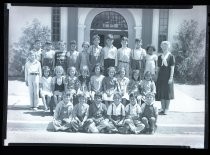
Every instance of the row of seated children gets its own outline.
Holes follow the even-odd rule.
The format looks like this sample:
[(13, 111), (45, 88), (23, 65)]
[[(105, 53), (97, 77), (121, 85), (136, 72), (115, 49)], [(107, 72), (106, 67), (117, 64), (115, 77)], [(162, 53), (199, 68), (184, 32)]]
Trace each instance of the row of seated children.
[(108, 68), (108, 76), (106, 77), (101, 74), (101, 68), (99, 63), (95, 67), (95, 74), (90, 77), (89, 75), (88, 66), (83, 66), (81, 74), (82, 75), (76, 76), (76, 70), (74, 66), (69, 68), (66, 76), (63, 75), (63, 70), (62, 66), (57, 66), (55, 69), (55, 77), (48, 76), (50, 75), (50, 68), (46, 66), (43, 67), (43, 76), (40, 81), (40, 92), (43, 103), (46, 111), (51, 107), (51, 113), (52, 111), (52, 102), (55, 106), (60, 101), (64, 92), (68, 91), (73, 95), (72, 101), (74, 105), (78, 102), (78, 95), (82, 93), (86, 94), (88, 101), (89, 105), (94, 99), (94, 94), (97, 93), (102, 95), (102, 99), (107, 108), (113, 101), (113, 97), (115, 92), (119, 92), (122, 96), (122, 102), (125, 107), (128, 104), (129, 94), (134, 93), (137, 98), (139, 104), (141, 105), (141, 101), (145, 101), (145, 95), (149, 92), (156, 93), (156, 89), (154, 81), (152, 81), (152, 76), (150, 72), (145, 73), (144, 79), (140, 80), (139, 75), (139, 70), (134, 70), (132, 78), (130, 81), (125, 75), (125, 68), (121, 67), (117, 75), (114, 67)]
[(102, 101), (102, 95), (97, 93), (94, 95), (95, 101), (89, 105), (87, 103), (87, 99), (85, 94), (80, 94), (78, 98), (79, 102), (75, 106), (71, 101), (72, 96), (70, 92), (66, 91), (63, 96), (63, 100), (62, 100), (57, 104), (52, 122), (49, 123), (47, 130), (50, 131), (80, 132), (93, 133), (110, 133), (135, 134), (144, 133), (153, 134), (157, 127), (156, 122), (157, 124), (158, 109), (154, 106), (155, 96), (152, 92), (146, 94), (146, 98), (144, 103), (140, 106), (137, 102), (136, 97), (133, 93), (129, 95), (130, 101), (128, 105), (124, 106), (121, 102), (122, 96), (118, 92), (114, 94), (114, 102), (109, 105), (107, 109), (106, 105)]

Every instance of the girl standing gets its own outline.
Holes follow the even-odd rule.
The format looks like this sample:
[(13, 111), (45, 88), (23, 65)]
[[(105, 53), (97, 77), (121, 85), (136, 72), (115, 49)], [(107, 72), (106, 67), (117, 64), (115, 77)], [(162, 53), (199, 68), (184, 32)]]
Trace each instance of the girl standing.
[(105, 101), (105, 105), (107, 106), (107, 109), (109, 105), (113, 100), (114, 93), (119, 90), (119, 84), (116, 77), (114, 77), (116, 73), (116, 71), (114, 67), (109, 67), (108, 70), (108, 74), (109, 76), (104, 78), (102, 83), (103, 91), (104, 92), (103, 95), (103, 100)]
[(121, 93), (122, 97), (122, 102), (124, 106), (126, 106), (128, 99), (129, 101), (129, 96), (127, 91), (127, 87), (129, 82), (129, 80), (126, 76), (125, 78), (126, 73), (126, 69), (123, 67), (122, 66), (119, 70), (119, 75), (117, 79), (119, 84), (119, 92)]
[(48, 107), (50, 103), (52, 95), (51, 85), (52, 79), (52, 77), (48, 75), (50, 75), (50, 68), (47, 66), (43, 66), (43, 75), (40, 80), (40, 93), (44, 106), (46, 112), (49, 108)]
[(95, 75), (91, 76), (90, 80), (91, 92), (91, 97), (93, 101), (94, 99), (94, 95), (97, 94), (103, 94), (101, 93), (102, 91), (102, 82), (105, 76), (101, 74), (102, 70), (100, 64), (96, 64), (95, 67)]
[(57, 76), (53, 77), (52, 82), (52, 88), (53, 92), (54, 104), (57, 105), (57, 103), (61, 101), (63, 95), (64, 89), (64, 77), (63, 75), (64, 71), (62, 67), (63, 66), (56, 66), (55, 69), (55, 75)]
[(156, 73), (157, 67), (157, 55), (153, 53), (155, 52), (155, 47), (151, 45), (149, 45), (146, 50), (147, 50), (146, 61), (145, 59), (146, 63), (145, 66), (144, 75), (147, 71), (151, 72), (153, 79), (154, 79)]

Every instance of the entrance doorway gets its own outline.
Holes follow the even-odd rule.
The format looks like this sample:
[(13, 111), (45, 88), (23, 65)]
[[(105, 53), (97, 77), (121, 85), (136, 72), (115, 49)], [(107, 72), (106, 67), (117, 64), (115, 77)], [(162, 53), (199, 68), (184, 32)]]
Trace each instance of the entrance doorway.
[[(121, 37), (126, 36), (124, 37), (128, 37), (128, 28), (127, 23), (123, 16), (116, 12), (112, 11), (105, 11), (101, 13), (97, 15), (96, 15), (91, 24), (90, 37), (91, 38), (94, 36), (92, 35), (98, 34), (100, 37), (100, 46), (104, 47), (105, 45), (105, 41), (107, 33), (108, 34), (113, 34), (114, 38), (114, 40), (113, 45), (118, 48), (122, 47), (121, 46)], [(92, 39), (91, 42), (92, 44)]]

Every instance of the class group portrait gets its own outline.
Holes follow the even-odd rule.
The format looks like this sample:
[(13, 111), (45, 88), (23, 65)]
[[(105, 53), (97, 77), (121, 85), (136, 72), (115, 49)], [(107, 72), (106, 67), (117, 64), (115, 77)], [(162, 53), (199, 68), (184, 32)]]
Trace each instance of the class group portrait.
[(197, 6), (178, 8), (174, 6), (155, 8), (132, 8), (108, 7), (58, 6), (18, 6), (8, 3), (7, 8), (9, 13), (8, 42), (8, 76), (7, 131), (10, 135), (31, 131), (36, 133), (40, 131), (47, 135), (74, 135), (98, 135), (88, 133), (97, 133), (101, 136), (108, 137), (112, 134), (116, 136), (146, 137), (167, 136), (175, 137), (180, 134), (183, 139), (189, 135), (189, 139), (194, 135), (200, 139), (204, 137), (205, 107), (206, 50), (206, 32), (207, 6)]
[[(158, 56), (153, 52), (157, 51), (153, 45), (148, 45), (146, 49), (141, 48), (142, 42), (140, 38), (135, 38), (135, 49), (128, 48), (128, 38), (123, 36), (121, 39), (121, 48), (117, 49), (113, 44), (114, 38), (112, 34), (108, 34), (105, 39), (106, 43), (104, 47), (99, 46), (100, 38), (97, 34), (92, 37), (93, 46), (88, 41), (84, 41), (82, 45), (82, 51), (76, 51), (77, 44), (75, 40), (70, 41), (70, 51), (66, 50), (66, 43), (62, 41), (59, 42), (59, 48), (53, 51), (52, 42), (47, 40), (43, 46), (39, 39), (35, 40), (34, 45), (29, 52), (24, 68), (26, 85), (29, 87), (30, 101), (31, 109), (37, 111), (39, 98), (41, 98), (45, 112), (50, 112), (53, 117), (53, 121), (49, 125), (47, 130), (56, 131), (78, 132), (99, 133), (131, 133), (138, 134), (142, 133), (153, 134), (158, 126), (156, 124), (158, 115), (167, 115), (170, 103), (170, 100), (174, 98), (173, 79), (175, 60), (174, 56), (170, 53), (170, 41), (161, 41), (162, 54)], [(155, 101), (161, 101), (161, 109), (158, 109), (154, 104)]]

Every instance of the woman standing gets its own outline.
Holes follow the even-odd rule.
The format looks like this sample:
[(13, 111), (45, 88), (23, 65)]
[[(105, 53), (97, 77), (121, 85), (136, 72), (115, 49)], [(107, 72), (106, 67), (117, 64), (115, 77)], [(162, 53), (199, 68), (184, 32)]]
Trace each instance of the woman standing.
[(161, 111), (158, 113), (161, 115), (167, 115), (168, 110), (169, 108), (170, 100), (173, 99), (174, 99), (174, 94), (173, 79), (175, 62), (175, 58), (174, 57), (169, 50), (170, 48), (170, 42), (168, 41), (162, 41), (161, 44), (161, 46), (163, 53), (162, 55), (158, 56), (158, 60), (157, 79), (157, 94), (156, 99), (157, 101), (161, 101)]

